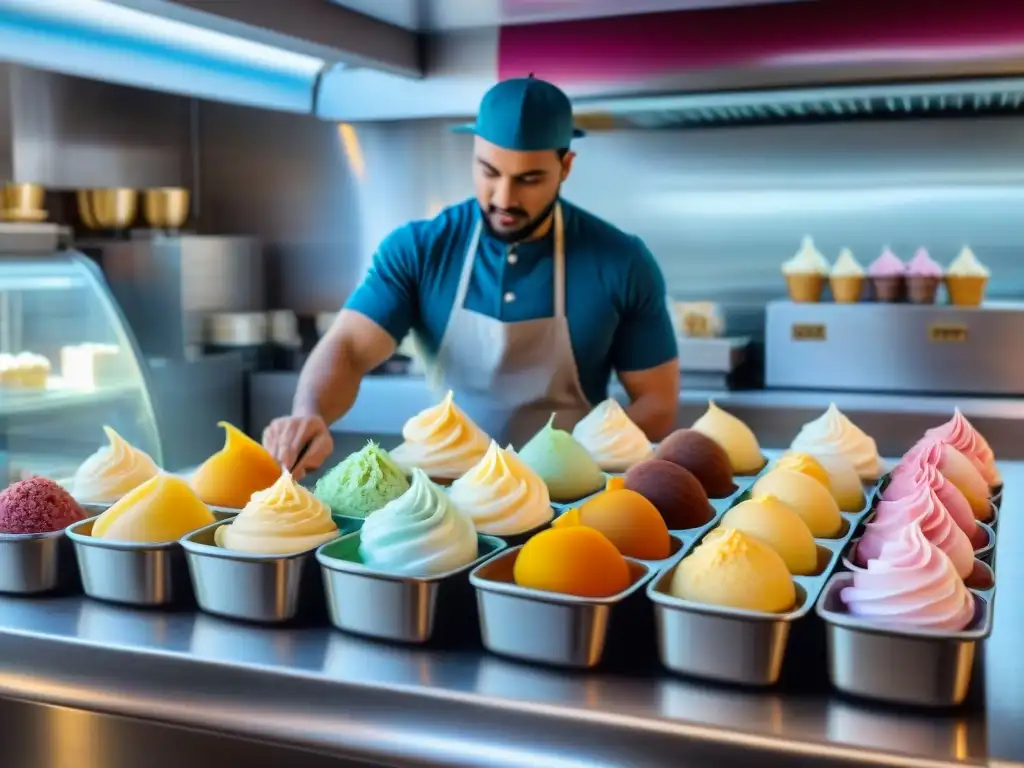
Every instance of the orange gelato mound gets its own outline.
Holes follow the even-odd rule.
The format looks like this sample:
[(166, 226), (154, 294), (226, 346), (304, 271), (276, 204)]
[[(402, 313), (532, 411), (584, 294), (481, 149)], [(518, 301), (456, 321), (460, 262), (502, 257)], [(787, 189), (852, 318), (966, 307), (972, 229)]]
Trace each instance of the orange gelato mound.
[(515, 562), (513, 575), (516, 584), (522, 587), (588, 598), (604, 598), (613, 596), (627, 589), (631, 580), (629, 568), (625, 560), (612, 542), (597, 530), (584, 526), (567, 526), (545, 530), (532, 537), (521, 549)]
[(587, 501), (578, 509), (571, 509), (557, 519), (553, 525), (560, 528), (582, 525), (599, 531), (626, 557), (648, 560), (660, 560), (669, 557), (671, 547), (668, 529), (658, 510), (651, 502), (635, 491), (616, 488), (610, 482), (611, 489), (601, 493)]
[(192, 488), (203, 502), (210, 505), (240, 510), (248, 503), (253, 493), (266, 489), (273, 485), (282, 474), (282, 469), (265, 448), (228, 422), (222, 421), (217, 425), (225, 429), (225, 446), (206, 460), (192, 475), (189, 482)]

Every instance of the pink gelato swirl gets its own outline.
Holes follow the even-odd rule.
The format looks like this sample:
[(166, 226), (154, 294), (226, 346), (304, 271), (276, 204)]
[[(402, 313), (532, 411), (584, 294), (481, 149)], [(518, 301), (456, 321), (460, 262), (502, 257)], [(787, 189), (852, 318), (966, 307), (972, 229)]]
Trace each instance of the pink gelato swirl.
[(926, 432), (924, 439), (937, 439), (950, 445), (970, 459), (990, 486), (995, 486), (1001, 483), (1001, 478), (995, 463), (994, 453), (985, 439), (956, 407), (953, 417), (945, 423)]
[(866, 569), (851, 565), (854, 585), (841, 590), (840, 598), (851, 614), (877, 624), (901, 628), (929, 629), (943, 631), (960, 631), (971, 622), (975, 610), (974, 599), (956, 572), (950, 559), (930, 541), (916, 524), (909, 524), (899, 531), (897, 536), (884, 544), (878, 558), (868, 561)]
[(912, 496), (922, 488), (930, 488), (956, 524), (968, 537), (972, 544), (976, 546), (984, 545), (987, 537), (978, 525), (969, 502), (962, 492), (940, 472), (936, 466), (930, 464), (912, 462), (899, 465), (890, 477), (890, 481), (881, 495), (882, 501), (893, 502)]
[(887, 247), (879, 257), (870, 264), (867, 271), (868, 276), (873, 277), (897, 277), (904, 276), (906, 272), (906, 268), (903, 262)]
[(986, 500), (991, 498), (991, 490), (978, 469), (975, 463), (947, 442), (932, 437), (923, 439), (904, 455), (891, 474), (892, 481), (916, 466), (930, 465), (935, 467), (948, 479), (956, 485), (969, 502), (972, 498)]
[(956, 523), (930, 487), (921, 485), (911, 495), (896, 500), (878, 502), (873, 519), (866, 525), (864, 534), (856, 548), (856, 563), (863, 566), (871, 560), (879, 558), (886, 544), (899, 536), (901, 529), (915, 522), (927, 539), (941, 549), (951, 560), (958, 575), (964, 579), (970, 576), (974, 566), (974, 556), (973, 547), (967, 535)]
[(934, 277), (939, 278), (943, 276), (943, 269), (940, 264), (933, 260), (926, 249), (922, 247), (918, 249), (914, 256), (906, 265), (906, 276)]

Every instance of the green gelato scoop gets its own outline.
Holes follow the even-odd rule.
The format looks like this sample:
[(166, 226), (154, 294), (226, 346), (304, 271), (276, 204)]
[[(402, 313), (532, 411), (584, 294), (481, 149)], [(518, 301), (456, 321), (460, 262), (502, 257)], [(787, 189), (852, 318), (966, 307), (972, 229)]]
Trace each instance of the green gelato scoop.
[(570, 433), (553, 427), (554, 415), (547, 425), (518, 451), (519, 457), (543, 479), (547, 486), (552, 501), (561, 502), (575, 501), (603, 489), (605, 477), (598, 465), (583, 446)]
[(409, 482), (401, 468), (393, 461), (389, 454), (371, 440), (362, 450), (349, 456), (323, 476), (315, 485), (314, 495), (328, 505), (335, 514), (364, 518), (406, 492), (410, 486)]

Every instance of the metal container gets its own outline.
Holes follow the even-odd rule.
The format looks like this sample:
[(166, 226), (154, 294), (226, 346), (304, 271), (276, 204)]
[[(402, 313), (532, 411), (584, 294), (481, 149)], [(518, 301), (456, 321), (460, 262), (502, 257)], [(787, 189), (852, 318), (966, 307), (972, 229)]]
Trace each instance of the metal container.
[(224, 312), (210, 314), (207, 318), (205, 340), (212, 344), (231, 347), (263, 345), (268, 341), (268, 318), (265, 312)]
[(95, 539), (90, 532), (97, 517), (93, 517), (68, 527), (65, 533), (74, 545), (84, 592), (90, 597), (110, 602), (139, 606), (164, 606), (188, 597), (191, 593), (184, 553), (178, 541), (154, 543), (140, 543)]
[(902, 704), (937, 707), (952, 706), (963, 703), (969, 689), (977, 643), (990, 635), (992, 628), (992, 614), (990, 602), (978, 593), (972, 592), (975, 602), (975, 617), (964, 631), (949, 633), (926, 630), (901, 630), (881, 629), (847, 613), (839, 597), (841, 589), (852, 584), (853, 574), (839, 573), (830, 580), (817, 601), (816, 610), (826, 625), (829, 676), (833, 685), (843, 693)]
[(315, 554), (324, 578), (331, 621), (337, 628), (344, 631), (385, 640), (414, 644), (426, 643), (434, 636), (439, 625), (444, 624), (446, 629), (456, 624), (466, 625), (471, 623), (473, 601), (466, 574), (506, 548), (505, 542), (497, 537), (478, 535), (478, 557), (472, 562), (455, 570), (429, 577), (413, 577), (390, 574), (363, 566), (359, 553), (359, 533), (354, 533), (322, 546)]
[(92, 229), (126, 229), (133, 224), (137, 216), (138, 196), (136, 190), (125, 188), (108, 188), (80, 190), (76, 195), (80, 218), (86, 227)]
[(53, 590), (73, 580), (75, 568), (75, 560), (73, 548), (63, 529), (53, 532), (34, 534), (0, 534), (0, 594), (36, 594)]
[(312, 558), (317, 547), (289, 555), (263, 555), (238, 552), (217, 546), (215, 542), (215, 530), (222, 525), (231, 524), (231, 520), (223, 520), (202, 528), (182, 538), (181, 545), (185, 551), (193, 588), (199, 608), (206, 612), (224, 617), (262, 623), (282, 623), (296, 618), (300, 612), (300, 598), (305, 597), (311, 607), (323, 607), (322, 592), (317, 592), (318, 583)]
[[(669, 589), (678, 563), (700, 542), (704, 534), (716, 526), (724, 511), (688, 543), (678, 561), (653, 580), (647, 587), (648, 596), (654, 604), (659, 655), (664, 666), (676, 673), (726, 682), (754, 686), (768, 686), (777, 683), (781, 672), (792, 624), (810, 613), (820, 592), (840, 560), (842, 552), (871, 507), (867, 506), (859, 513), (841, 513), (843, 528), (838, 538), (816, 539), (820, 570), (813, 576), (793, 575), (797, 596), (796, 606), (785, 614), (764, 613), (691, 602), (673, 596)], [(731, 506), (749, 497), (749, 488), (732, 498)]]
[(0, 191), (0, 207), (8, 220), (18, 220), (12, 217), (21, 212), (32, 214), (43, 211), (45, 200), (45, 190), (43, 186), (35, 183), (18, 183), (12, 182), (4, 185)]
[(143, 198), (143, 211), (144, 217), (149, 226), (156, 228), (171, 229), (180, 229), (187, 221), (190, 211), (191, 196), (188, 189), (180, 188), (152, 188), (144, 191)]
[(629, 588), (618, 594), (607, 598), (586, 598), (520, 587), (514, 583), (513, 568), (522, 547), (516, 547), (476, 567), (470, 575), (470, 582), (476, 591), (483, 645), (491, 652), (528, 661), (575, 668), (592, 668), (601, 663), (615, 609), (640, 590), (654, 572), (651, 565), (626, 558), (631, 575)]

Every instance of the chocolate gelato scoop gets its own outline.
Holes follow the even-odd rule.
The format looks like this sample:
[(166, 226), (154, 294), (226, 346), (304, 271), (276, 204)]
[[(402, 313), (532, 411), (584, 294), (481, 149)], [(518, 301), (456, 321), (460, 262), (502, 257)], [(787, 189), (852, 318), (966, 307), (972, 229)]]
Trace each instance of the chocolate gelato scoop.
[(679, 429), (662, 441), (656, 450), (655, 457), (678, 465), (692, 473), (700, 483), (710, 498), (723, 498), (732, 494), (736, 489), (732, 477), (732, 467), (728, 455), (722, 447), (712, 439), (693, 429)]
[(692, 473), (675, 463), (658, 459), (652, 459), (640, 463), (628, 470), (624, 478), (625, 488), (636, 492), (648, 499), (658, 510), (670, 530), (680, 530), (696, 528), (709, 522), (714, 514), (703, 486)]
[(54, 481), (40, 476), (14, 483), (0, 493), (0, 533), (11, 534), (34, 534), (58, 531), (85, 518), (86, 514), (69, 493)]

